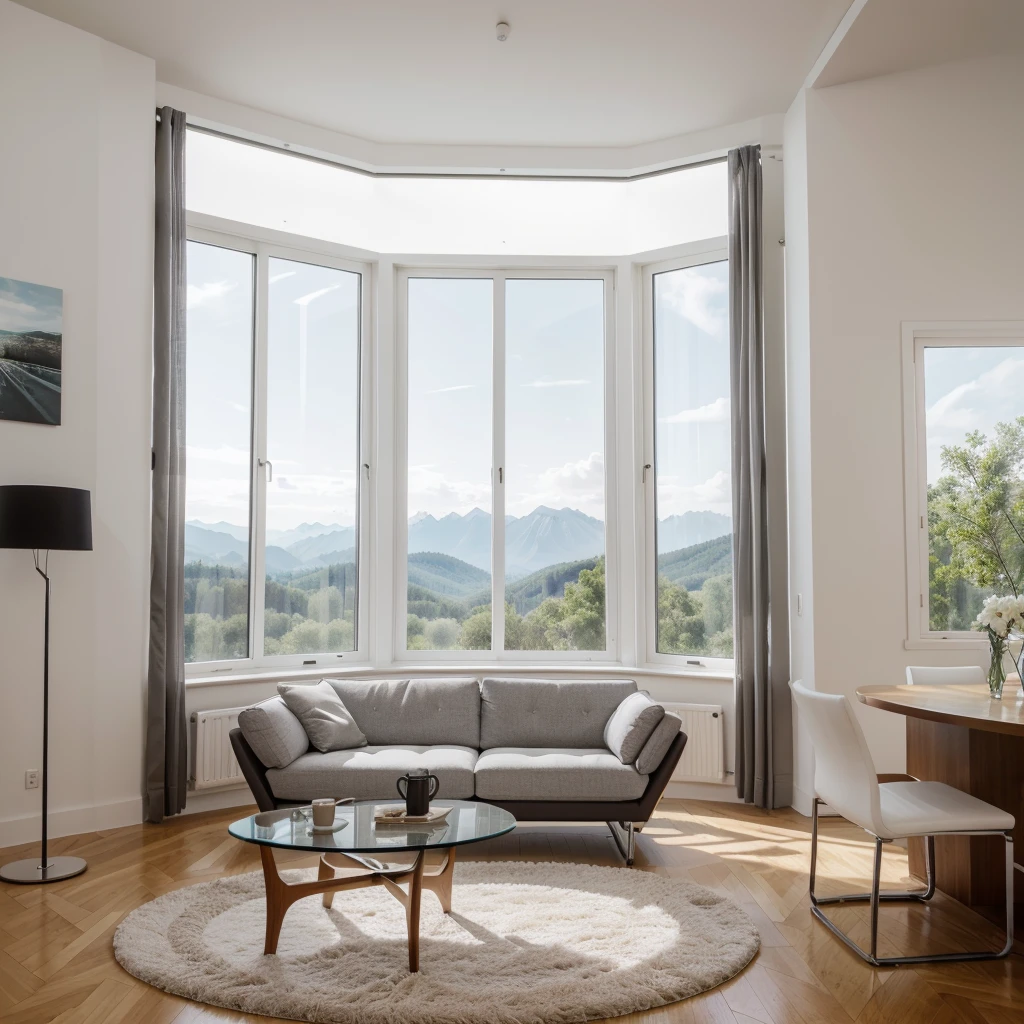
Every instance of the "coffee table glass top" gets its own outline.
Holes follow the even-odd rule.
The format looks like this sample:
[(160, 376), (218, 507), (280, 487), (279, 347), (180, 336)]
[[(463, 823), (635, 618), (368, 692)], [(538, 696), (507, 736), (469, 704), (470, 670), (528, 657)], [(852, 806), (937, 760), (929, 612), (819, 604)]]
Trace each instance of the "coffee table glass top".
[(276, 848), (322, 852), (381, 853), (424, 849), (433, 847), (446, 848), (480, 841), (508, 833), (516, 826), (516, 820), (512, 814), (498, 807), (478, 801), (434, 800), (430, 808), (451, 807), (445, 821), (429, 824), (375, 824), (375, 808), (387, 805), (394, 806), (397, 800), (377, 799), (339, 805), (336, 809), (335, 824), (344, 826), (332, 833), (313, 833), (310, 819), (292, 820), (293, 807), (250, 816), (230, 824), (229, 833), (239, 840)]

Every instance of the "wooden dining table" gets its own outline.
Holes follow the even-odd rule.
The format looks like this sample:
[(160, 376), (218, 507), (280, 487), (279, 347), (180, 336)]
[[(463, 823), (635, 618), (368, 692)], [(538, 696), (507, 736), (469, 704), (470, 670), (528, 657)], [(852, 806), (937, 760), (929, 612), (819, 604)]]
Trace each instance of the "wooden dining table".
[[(865, 705), (906, 716), (906, 772), (916, 780), (944, 782), (1015, 815), (1015, 931), (1018, 942), (1024, 940), (1024, 695), (1016, 678), (1012, 690), (1009, 679), (1000, 700), (991, 699), (987, 685), (870, 685), (857, 689), (857, 696)], [(997, 922), (1004, 913), (1004, 843), (1000, 837), (974, 836), (949, 836), (936, 838), (936, 880), (937, 888)], [(909, 841), (910, 872), (918, 878), (925, 878), (924, 841), (919, 839)]]

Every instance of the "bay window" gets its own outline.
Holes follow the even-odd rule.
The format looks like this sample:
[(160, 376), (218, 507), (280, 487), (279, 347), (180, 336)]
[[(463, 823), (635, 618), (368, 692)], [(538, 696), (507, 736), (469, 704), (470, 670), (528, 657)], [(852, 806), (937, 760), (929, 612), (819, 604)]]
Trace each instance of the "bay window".
[(185, 644), (189, 677), (331, 673), (353, 662), (358, 671), (486, 671), (486, 665), (615, 666), (725, 676), (732, 670), (732, 496), (725, 161), (629, 181), (377, 177), (191, 131), (187, 150), (189, 193), (186, 425)]

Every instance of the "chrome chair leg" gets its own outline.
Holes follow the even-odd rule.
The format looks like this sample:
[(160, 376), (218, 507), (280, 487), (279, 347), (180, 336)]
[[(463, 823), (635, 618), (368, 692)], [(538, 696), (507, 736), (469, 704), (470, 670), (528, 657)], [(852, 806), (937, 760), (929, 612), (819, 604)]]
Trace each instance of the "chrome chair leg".
[(633, 822), (610, 822), (606, 822), (620, 853), (624, 858), (627, 866), (633, 866), (635, 855), (635, 828)]
[[(838, 938), (863, 959), (874, 966), (991, 960), (1005, 958), (1012, 948), (1014, 923), (1014, 881), (1013, 838), (1011, 832), (973, 832), (945, 834), (986, 835), (1002, 835), (1006, 843), (1006, 933), (1004, 947), (998, 952), (990, 951), (881, 957), (877, 955), (878, 910), (881, 902), (896, 901), (924, 902), (931, 899), (935, 891), (935, 853), (933, 836), (926, 837), (927, 888), (922, 891), (881, 891), (880, 881), (883, 845), (891, 841), (875, 837), (871, 892), (819, 898), (815, 893), (819, 799), (815, 798), (812, 810), (812, 822), (809, 890), (812, 914)], [(826, 916), (820, 908), (826, 905), (869, 901), (871, 908), (870, 939), (870, 952), (866, 952)]]

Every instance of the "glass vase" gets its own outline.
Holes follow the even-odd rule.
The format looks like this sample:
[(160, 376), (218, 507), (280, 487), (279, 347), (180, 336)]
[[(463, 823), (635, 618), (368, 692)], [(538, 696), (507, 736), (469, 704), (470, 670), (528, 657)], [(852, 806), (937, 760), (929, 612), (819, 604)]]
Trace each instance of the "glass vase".
[(997, 635), (989, 630), (990, 650), (991, 657), (988, 675), (988, 682), (991, 699), (1001, 699), (1006, 677), (1006, 672), (1004, 664), (1004, 658), (1007, 648), (1006, 638)]

